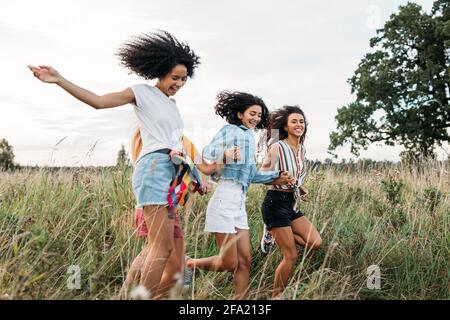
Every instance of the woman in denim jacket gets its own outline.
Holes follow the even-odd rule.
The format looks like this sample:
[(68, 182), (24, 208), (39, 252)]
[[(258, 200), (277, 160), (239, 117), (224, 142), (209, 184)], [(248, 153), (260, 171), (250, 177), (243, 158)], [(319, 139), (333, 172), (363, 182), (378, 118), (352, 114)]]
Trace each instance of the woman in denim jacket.
[(186, 267), (191, 270), (197, 268), (221, 272), (225, 271), (234, 272), (235, 299), (245, 299), (249, 278), (249, 270), (251, 262), (249, 230), (245, 203), (247, 190), (251, 183), (277, 184), (283, 184), (291, 182), (293, 178), (287, 173), (276, 171), (259, 172), (256, 168), (256, 146), (253, 134), (253, 129), (262, 129), (266, 127), (269, 111), (261, 98), (245, 93), (223, 91), (217, 97), (216, 114), (226, 119), (229, 124), (224, 126), (216, 135), (210, 144), (203, 149), (203, 158), (222, 165), (218, 185), (215, 192), (209, 201), (206, 214), (205, 231), (214, 233), (220, 251), (220, 255), (197, 259), (187, 258)]

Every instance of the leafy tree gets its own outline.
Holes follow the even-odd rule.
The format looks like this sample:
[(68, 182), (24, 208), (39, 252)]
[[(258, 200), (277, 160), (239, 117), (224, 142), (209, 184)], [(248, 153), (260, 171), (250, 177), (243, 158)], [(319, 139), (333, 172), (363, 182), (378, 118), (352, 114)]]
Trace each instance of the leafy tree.
[(377, 30), (377, 35), (370, 40), (370, 45), (374, 50), (363, 58), (353, 76), (349, 81), (352, 93), (356, 93), (356, 100), (338, 110), (336, 118), (338, 129), (330, 134), (330, 154), (339, 146), (350, 143), (351, 152), (358, 157), (361, 148), (366, 149), (372, 143), (383, 142), (387, 145), (400, 144), (404, 146), (408, 157), (429, 156), (434, 157), (434, 148), (450, 140), (448, 128), (450, 127), (450, 91), (449, 78), (450, 66), (449, 62), (450, 52), (450, 2), (446, 0), (439, 0), (434, 2), (431, 14), (425, 13), (419, 5), (412, 3), (400, 7), (398, 13), (391, 16), (382, 29)]
[(13, 147), (8, 143), (6, 139), (1, 139), (0, 142), (0, 170), (13, 170), (17, 168), (17, 167), (14, 162), (14, 158), (15, 156), (13, 152)]

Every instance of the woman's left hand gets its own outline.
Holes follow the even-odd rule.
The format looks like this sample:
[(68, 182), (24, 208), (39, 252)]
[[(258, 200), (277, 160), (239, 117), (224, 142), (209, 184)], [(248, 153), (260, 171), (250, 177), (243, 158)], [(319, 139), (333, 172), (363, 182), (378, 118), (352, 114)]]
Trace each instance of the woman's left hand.
[(202, 184), (201, 188), (197, 191), (202, 195), (204, 195), (210, 192), (211, 192), (212, 186), (211, 188), (211, 184), (207, 181), (203, 181)]
[(172, 162), (177, 165), (180, 165), (182, 161), (183, 160), (179, 158), (184, 156), (183, 152), (178, 150), (172, 149), (169, 154), (169, 156)]
[(300, 186), (300, 190), (301, 196), (300, 195), (301, 200), (305, 201), (306, 200), (307, 200), (309, 192), (306, 188), (302, 186), (301, 188)]

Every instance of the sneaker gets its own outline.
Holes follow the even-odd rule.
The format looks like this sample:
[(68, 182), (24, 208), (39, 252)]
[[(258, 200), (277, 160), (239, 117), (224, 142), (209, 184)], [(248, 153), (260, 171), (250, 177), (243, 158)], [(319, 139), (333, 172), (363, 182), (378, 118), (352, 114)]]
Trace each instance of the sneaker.
[(265, 254), (268, 254), (271, 248), (274, 243), (274, 239), (270, 233), (267, 229), (266, 225), (264, 223), (264, 229), (260, 247), (261, 251)]
[(185, 263), (183, 278), (183, 287), (186, 289), (190, 288), (192, 282), (194, 270), (192, 268), (188, 268), (186, 264), (186, 261), (190, 259), (190, 257), (189, 256), (185, 256)]

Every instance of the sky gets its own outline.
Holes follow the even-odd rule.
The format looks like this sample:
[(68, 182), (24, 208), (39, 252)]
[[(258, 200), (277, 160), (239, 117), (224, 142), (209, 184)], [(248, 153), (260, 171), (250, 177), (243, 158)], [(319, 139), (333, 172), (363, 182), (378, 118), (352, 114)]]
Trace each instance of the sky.
[[(190, 46), (202, 59), (194, 78), (189, 80), (175, 97), (185, 124), (186, 133), (200, 150), (226, 122), (214, 113), (215, 96), (222, 90), (245, 91), (262, 97), (271, 110), (287, 105), (300, 105), (305, 113), (309, 124), (306, 144), (307, 158), (321, 160), (332, 157), (327, 152), (330, 132), (336, 129), (335, 117), (338, 109), (353, 100), (348, 80), (365, 54), (370, 51), (369, 40), (399, 6), (408, 2), (397, 0), (302, 1), (282, 0), (231, 0), (225, 1), (207, 0), (138, 0), (118, 1), (114, 0), (78, 1), (55, 0), (25, 1), (18, 0), (0, 3), (0, 67), (2, 72), (0, 98), (0, 138), (6, 138), (14, 148), (16, 162), (22, 165), (78, 166), (83, 165), (114, 165), (122, 143), (128, 151), (132, 134), (138, 124), (131, 105), (105, 110), (96, 110), (78, 101), (56, 85), (43, 83), (34, 78), (26, 65), (51, 65), (67, 79), (98, 94), (120, 91), (134, 84), (146, 82), (122, 68), (116, 55), (119, 46), (133, 36), (162, 29), (168, 31)], [(402, 148), (374, 145), (361, 153), (360, 158), (397, 161)], [(353, 158), (347, 146), (337, 149), (338, 159)], [(414, 1), (428, 11), (432, 8), (433, 1)], [(450, 148), (437, 150), (441, 157), (447, 157)]]

